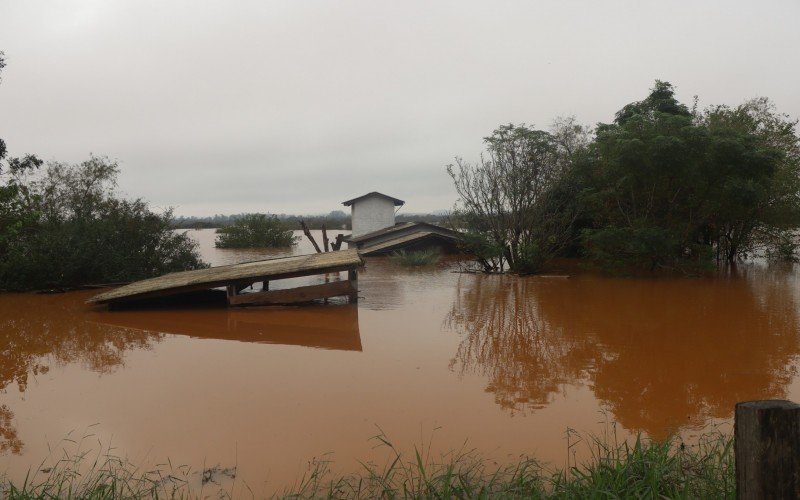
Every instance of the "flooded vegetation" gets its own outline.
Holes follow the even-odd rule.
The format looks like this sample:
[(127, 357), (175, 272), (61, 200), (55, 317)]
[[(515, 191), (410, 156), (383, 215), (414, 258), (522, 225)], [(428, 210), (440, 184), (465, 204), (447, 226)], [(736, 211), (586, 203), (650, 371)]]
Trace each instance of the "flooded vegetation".
[[(734, 403), (746, 399), (799, 398), (798, 274), (793, 266), (744, 265), (732, 275), (706, 278), (621, 279), (578, 271), (566, 277), (463, 274), (451, 256), (434, 266), (408, 268), (383, 257), (369, 259), (359, 277), (360, 299), (358, 305), (332, 299), (328, 306), (234, 309), (222, 306), (174, 305), (142, 310), (109, 311), (83, 304), (96, 291), (0, 295), (0, 469), (17, 481), (38, 464), (70, 434), (91, 434), (84, 446), (113, 445), (116, 454), (138, 464), (178, 463), (198, 472), (216, 464), (222, 469), (237, 466), (237, 482), (262, 495), (285, 490), (323, 463), (334, 474), (357, 471), (359, 459), (381, 464), (393, 453), (370, 439), (379, 433), (413, 456), (412, 445), (424, 443), (433, 455), (468, 447), (503, 465), (526, 455), (559, 468), (587, 451), (566, 438), (568, 429), (599, 436), (613, 428), (620, 439), (638, 433), (661, 439), (675, 432), (688, 439), (713, 429), (729, 432)], [(215, 265), (308, 251), (306, 240), (292, 250), (253, 251), (214, 248), (214, 229), (188, 232), (199, 244), (203, 259)]]
[(0, 167), (0, 499), (273, 497), (800, 498), (800, 378), (800, 108), (792, 64), (799, 5), (750, 9), (587, 3), (579, 11), (556, 2), (426, 4), (201, 2), (196, 5), (66, 1), (56, 9), (15, 1), (0, 18)]

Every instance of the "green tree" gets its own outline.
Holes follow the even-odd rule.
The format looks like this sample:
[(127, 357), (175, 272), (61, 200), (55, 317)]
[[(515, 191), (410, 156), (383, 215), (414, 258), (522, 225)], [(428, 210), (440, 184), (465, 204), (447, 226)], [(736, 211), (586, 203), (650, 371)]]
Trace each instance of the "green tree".
[(456, 212), (459, 225), (465, 228), (465, 249), (476, 256), (485, 271), (503, 271), (506, 267), (515, 272), (524, 274), (539, 272), (546, 262), (570, 242), (572, 223), (577, 216), (566, 196), (555, 196), (561, 192), (573, 158), (588, 140), (588, 131), (572, 119), (558, 121), (551, 132), (510, 124), (496, 129), (492, 135), (484, 139), (487, 149), (475, 165), (458, 158), (446, 168), (460, 197)]
[(737, 172), (721, 192), (723, 199), (719, 201), (721, 214), (719, 223), (712, 223), (709, 228), (715, 238), (720, 256), (730, 261), (739, 256), (758, 253), (779, 257), (784, 260), (795, 260), (797, 247), (793, 233), (800, 220), (800, 140), (797, 133), (798, 121), (776, 111), (775, 105), (767, 98), (751, 99), (738, 107), (716, 106), (708, 108), (700, 118), (702, 124), (715, 134), (725, 137), (746, 137), (752, 148), (772, 155), (774, 160), (767, 175), (752, 182), (753, 171)]
[[(583, 231), (585, 249), (590, 256), (610, 266), (637, 266), (687, 269), (711, 266), (715, 258), (731, 262), (751, 251), (757, 245), (760, 235), (797, 226), (798, 184), (786, 161), (786, 145), (769, 139), (748, 121), (748, 108), (732, 110), (719, 106), (703, 115), (694, 113), (676, 100), (670, 83), (657, 81), (649, 97), (621, 108), (612, 124), (600, 124), (590, 151), (576, 167), (583, 190), (581, 201), (592, 218)], [(784, 127), (780, 140), (791, 142), (792, 131)]]
[(128, 200), (117, 198), (115, 191), (118, 164), (105, 158), (92, 157), (86, 161), (75, 165), (53, 162), (42, 172), (40, 160), (11, 160), (0, 191), (0, 282), (0, 289), (13, 290), (79, 286), (84, 284), (129, 281), (151, 277), (169, 272), (193, 269), (205, 266), (198, 255), (196, 243), (184, 233), (170, 230), (171, 211), (161, 214), (153, 213), (142, 199)]

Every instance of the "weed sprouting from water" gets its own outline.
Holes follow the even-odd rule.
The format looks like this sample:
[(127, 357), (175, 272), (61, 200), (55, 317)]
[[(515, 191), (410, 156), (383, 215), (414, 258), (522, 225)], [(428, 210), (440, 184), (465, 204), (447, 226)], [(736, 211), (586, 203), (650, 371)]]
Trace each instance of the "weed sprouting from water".
[(475, 450), (464, 447), (434, 459), (417, 447), (406, 457), (382, 434), (376, 437), (390, 452), (391, 458), (382, 468), (371, 463), (362, 463), (360, 473), (337, 477), (330, 470), (331, 461), (322, 461), (291, 490), (284, 492), (283, 498), (533, 498), (562, 499), (585, 498), (735, 498), (734, 464), (732, 438), (721, 433), (712, 433), (701, 437), (697, 443), (688, 445), (675, 436), (662, 441), (649, 440), (640, 435), (632, 441), (617, 443), (597, 438), (579, 439), (579, 443), (590, 447), (591, 458), (580, 464), (570, 462), (564, 469), (555, 469), (524, 455), (510, 465), (498, 466), (483, 457)]
[[(165, 464), (158, 464), (150, 469), (144, 469), (125, 458), (118, 456), (111, 445), (105, 446), (91, 431), (92, 425), (80, 439), (72, 439), (72, 432), (54, 446), (50, 447), (50, 454), (35, 468), (30, 470), (22, 481), (16, 482), (0, 476), (0, 498), (11, 500), (44, 499), (96, 499), (195, 498), (190, 482), (193, 476), (199, 474), (186, 465), (176, 466), (169, 461)], [(206, 477), (213, 477), (223, 469), (202, 470), (203, 486), (207, 482)], [(224, 473), (230, 473), (231, 469), (224, 469)], [(232, 473), (235, 478), (235, 468)]]

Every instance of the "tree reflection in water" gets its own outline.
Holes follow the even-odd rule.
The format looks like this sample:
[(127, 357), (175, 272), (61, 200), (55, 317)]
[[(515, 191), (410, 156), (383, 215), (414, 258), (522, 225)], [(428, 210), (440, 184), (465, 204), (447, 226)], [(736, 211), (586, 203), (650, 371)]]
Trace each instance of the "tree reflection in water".
[(10, 452), (14, 454), (20, 454), (24, 445), (18, 437), (16, 428), (14, 427), (12, 422), (14, 417), (13, 412), (5, 405), (0, 405), (0, 455)]
[(539, 283), (510, 276), (477, 276), (475, 281), (462, 279), (458, 282), (455, 302), (447, 318), (448, 326), (459, 331), (464, 337), (450, 365), (461, 373), (475, 372), (489, 378), (488, 392), (492, 392), (498, 405), (513, 412), (544, 407), (564, 383), (578, 384), (584, 377), (592, 349), (587, 339), (566, 335), (563, 327), (552, 323), (540, 313), (537, 298), (540, 288)]
[[(58, 295), (4, 294), (0, 297), (0, 394), (8, 391), (14, 384), (19, 392), (26, 392), (30, 378), (49, 372), (51, 365), (78, 363), (95, 372), (108, 373), (123, 365), (125, 351), (132, 349), (148, 349), (162, 338), (163, 334), (97, 324), (89, 321), (84, 300), (93, 293), (71, 293)], [(20, 454), (23, 446), (13, 425), (13, 411), (5, 404), (0, 409), (0, 454), (8, 452)]]
[(564, 384), (589, 384), (596, 398), (628, 429), (641, 430), (659, 437), (682, 426), (701, 427), (711, 418), (729, 418), (736, 402), (750, 399), (783, 398), (796, 372), (796, 360), (800, 351), (796, 294), (793, 274), (749, 266), (735, 279), (616, 279), (586, 276), (569, 279), (482, 277), (461, 280), (448, 321), (463, 337), (451, 366), (461, 372), (479, 373), (489, 378), (487, 390), (494, 393), (497, 403), (512, 411), (540, 408), (548, 403)]

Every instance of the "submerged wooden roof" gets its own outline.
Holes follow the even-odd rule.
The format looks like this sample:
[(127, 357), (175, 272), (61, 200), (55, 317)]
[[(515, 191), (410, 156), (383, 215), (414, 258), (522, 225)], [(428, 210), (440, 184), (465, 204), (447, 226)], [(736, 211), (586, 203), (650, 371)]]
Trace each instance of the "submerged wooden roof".
[(91, 298), (86, 302), (99, 304), (123, 300), (131, 300), (177, 294), (197, 290), (208, 289), (233, 284), (249, 283), (266, 280), (286, 278), (333, 272), (354, 268), (364, 263), (356, 248), (340, 251), (285, 257), (169, 274), (132, 283), (100, 294)]
[(457, 232), (447, 228), (440, 226), (424, 222), (409, 221), (398, 223), (393, 226), (381, 229), (355, 237), (344, 238), (351, 243), (360, 243), (369, 244), (368, 241), (377, 238), (394, 233), (402, 233), (410, 231), (423, 231), (434, 232), (455, 238), (460, 239), (461, 235)]
[(455, 243), (458, 241), (458, 238), (430, 231), (424, 231), (420, 232), (416, 232), (371, 245), (366, 245), (360, 248), (361, 254), (367, 256), (378, 254), (400, 247), (422, 241), (428, 238), (438, 239)]

